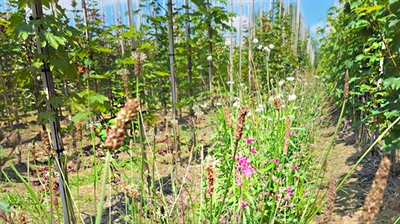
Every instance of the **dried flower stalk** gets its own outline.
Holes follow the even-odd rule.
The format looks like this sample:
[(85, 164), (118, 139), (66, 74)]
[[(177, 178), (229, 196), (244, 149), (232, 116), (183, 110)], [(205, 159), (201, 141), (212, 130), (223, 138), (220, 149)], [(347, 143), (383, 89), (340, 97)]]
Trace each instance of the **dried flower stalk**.
[(236, 124), (234, 137), (236, 141), (239, 141), (241, 139), (243, 132), (243, 131), (245, 120), (246, 115), (248, 111), (248, 107), (247, 106), (243, 106), (239, 112), (238, 118)]
[(125, 92), (125, 96), (127, 100), (129, 99), (129, 95), (128, 82), (128, 78), (127, 74), (123, 71), (121, 75), (123, 83), (124, 90)]
[(288, 145), (289, 147), (290, 133), (290, 118), (288, 115), (286, 118), (286, 126), (284, 142), (283, 155), (287, 156)]
[(136, 59), (135, 68), (134, 72), (137, 77), (140, 73), (142, 68), (142, 61), (139, 53)]
[(278, 110), (282, 109), (281, 108), (281, 99), (277, 97), (274, 99), (274, 107)]
[(224, 111), (224, 115), (226, 123), (229, 129), (232, 127), (232, 121), (230, 116), (229, 109), (228, 107), (225, 107), (223, 113)]
[(51, 155), (52, 153), (52, 148), (50, 142), (49, 136), (47, 131), (43, 130), (40, 133), (42, 141), (43, 146), (46, 151), (47, 155)]
[(362, 219), (362, 223), (367, 224), (372, 224), (374, 220), (380, 209), (380, 207), (385, 190), (387, 186), (387, 180), (389, 175), (391, 164), (391, 160), (386, 157), (384, 157), (381, 162), (377, 171), (370, 190), (366, 198), (364, 203)]
[(207, 188), (207, 193), (211, 198), (214, 192), (214, 188), (215, 174), (214, 166), (213, 162), (208, 162), (205, 168), (206, 172)]
[(53, 177), (52, 180), (51, 192), (52, 196), (52, 203), (55, 208), (58, 208), (59, 204), (58, 202), (59, 190), (59, 185), (58, 181), (56, 177)]
[(140, 99), (136, 98), (134, 99), (128, 99), (124, 106), (117, 115), (116, 117), (113, 125), (109, 131), (105, 142), (105, 147), (109, 150), (115, 150), (119, 149), (122, 145), (123, 140), (125, 136), (126, 131), (130, 128), (130, 123), (136, 116), (138, 112), (140, 101)]
[(337, 180), (334, 176), (333, 179), (330, 181), (330, 185), (328, 193), (328, 200), (324, 217), (323, 221), (320, 223), (327, 224), (330, 222), (330, 221), (334, 206), (336, 197), (336, 192)]

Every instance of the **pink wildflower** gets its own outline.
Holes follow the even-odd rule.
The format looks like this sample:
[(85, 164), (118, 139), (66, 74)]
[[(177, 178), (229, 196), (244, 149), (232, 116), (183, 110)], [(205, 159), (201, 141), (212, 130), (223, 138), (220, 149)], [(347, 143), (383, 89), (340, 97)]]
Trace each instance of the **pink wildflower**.
[(250, 151), (251, 154), (256, 153), (256, 151), (254, 147), (252, 147), (251, 146)]
[(237, 186), (241, 186), (243, 183), (243, 181), (241, 177), (237, 175), (236, 175), (235, 179), (235, 183)]
[(225, 216), (221, 216), (219, 220), (220, 223), (226, 223), (226, 220)]
[(278, 164), (280, 160), (278, 159), (280, 158), (276, 158), (275, 161), (276, 164)]
[(247, 138), (247, 144), (249, 144), (249, 145), (253, 143), (255, 140), (251, 138)]
[(289, 207), (291, 209), (295, 206), (292, 204), (290, 204)]
[(248, 168), (242, 171), (243, 176), (244, 175), (248, 178), (252, 177), (250, 176), (257, 170), (254, 168)]
[(277, 193), (274, 197), (275, 199), (279, 199), (280, 197)]
[(248, 202), (246, 201), (242, 201), (241, 204), (242, 209), (243, 208), (247, 206), (248, 206)]
[(298, 170), (298, 166), (296, 165), (294, 165), (293, 168), (294, 171), (297, 171)]

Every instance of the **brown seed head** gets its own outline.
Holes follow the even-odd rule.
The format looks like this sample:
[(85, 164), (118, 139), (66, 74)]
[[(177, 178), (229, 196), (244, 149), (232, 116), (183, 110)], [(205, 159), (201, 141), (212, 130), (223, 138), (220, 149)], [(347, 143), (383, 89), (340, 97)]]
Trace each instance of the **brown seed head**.
[(140, 55), (139, 53), (136, 59), (135, 67), (135, 71), (134, 71), (136, 76), (138, 76), (140, 74), (142, 67), (142, 61)]
[(234, 136), (236, 141), (239, 141), (241, 139), (243, 132), (243, 131), (245, 120), (246, 115), (248, 111), (248, 107), (247, 106), (243, 106), (239, 112), (238, 117), (236, 124), (235, 130), (235, 134)]
[(140, 102), (140, 99), (136, 98), (137, 99), (128, 99), (124, 106), (117, 115), (116, 117), (113, 125), (109, 131), (105, 142), (105, 147), (110, 150), (116, 150), (120, 148), (122, 144), (126, 132), (129, 128), (130, 127), (130, 123), (136, 116), (137, 115)]
[(121, 76), (123, 83), (124, 90), (125, 92), (125, 96), (128, 101), (129, 98), (129, 94), (128, 81), (128, 77), (126, 73), (124, 72), (122, 72), (122, 76)]
[(53, 207), (54, 205), (57, 209), (59, 204), (59, 202), (58, 204), (59, 188), (58, 179), (55, 177), (53, 177), (52, 180), (51, 192), (52, 196), (52, 201)]
[(215, 173), (214, 166), (213, 162), (208, 162), (205, 168), (206, 172), (207, 188), (207, 192), (210, 197), (212, 197), (214, 190)]
[(389, 175), (391, 163), (390, 159), (384, 157), (381, 162), (377, 171), (370, 190), (366, 198), (364, 203), (362, 219), (362, 223), (366, 224), (370, 224), (374, 223), (375, 216), (377, 215), (380, 209), (380, 205), (382, 204), (382, 198), (384, 194), (385, 190), (387, 186), (387, 180)]
[(278, 110), (282, 109), (281, 108), (281, 99), (278, 97), (277, 96), (274, 100), (274, 107)]
[(226, 107), (224, 109), (224, 115), (227, 127), (230, 129), (232, 126), (232, 121), (230, 115), (229, 109), (230, 108)]
[(40, 133), (42, 141), (42, 143), (47, 154), (50, 155), (52, 151), (52, 147), (51, 146), (49, 137), (47, 131), (43, 130)]
[(327, 224), (330, 222), (331, 217), (335, 202), (336, 196), (336, 192), (337, 180), (335, 177), (330, 181), (330, 185), (328, 195), (328, 201), (326, 206), (326, 210), (325, 212), (323, 221), (320, 223)]

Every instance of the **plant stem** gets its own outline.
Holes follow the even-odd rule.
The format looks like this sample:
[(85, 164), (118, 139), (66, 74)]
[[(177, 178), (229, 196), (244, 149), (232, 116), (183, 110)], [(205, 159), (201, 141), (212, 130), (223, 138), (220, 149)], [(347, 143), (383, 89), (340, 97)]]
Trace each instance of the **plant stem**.
[(101, 188), (101, 190), (99, 202), (97, 210), (96, 221), (95, 223), (97, 224), (101, 224), (102, 218), (102, 212), (104, 200), (105, 193), (105, 189), (108, 175), (110, 164), (111, 154), (109, 150), (107, 150), (106, 154), (104, 170)]

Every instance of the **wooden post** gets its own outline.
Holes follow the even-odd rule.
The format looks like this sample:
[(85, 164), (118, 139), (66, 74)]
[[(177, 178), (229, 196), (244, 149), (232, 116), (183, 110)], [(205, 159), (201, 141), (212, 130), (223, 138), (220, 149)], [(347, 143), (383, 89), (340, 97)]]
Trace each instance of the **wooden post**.
[[(46, 92), (47, 102), (47, 109), (54, 112), (54, 120), (48, 118), (50, 129), (50, 134), (52, 142), (53, 147), (56, 152), (56, 159), (55, 163), (57, 170), (58, 174), (59, 187), (61, 199), (63, 207), (64, 219), (64, 223), (76, 223), (73, 208), (71, 203), (70, 196), (69, 192), (66, 186), (68, 184), (67, 173), (62, 160), (64, 150), (62, 141), (60, 124), (57, 109), (50, 101), (51, 97), (55, 96), (54, 82), (49, 63), (47, 60), (42, 60), (43, 64), (42, 66), (41, 75), (43, 83), (44, 91)], [(39, 55), (44, 55), (49, 57), (49, 52), (48, 45), (41, 47), (39, 35), (40, 31), (44, 28), (39, 24), (35, 29), (37, 37), (36, 39), (37, 43), (37, 49)], [(35, 0), (31, 5), (33, 16), (33, 18), (37, 20), (43, 17), (43, 11), (42, 4), (41, 0)]]

